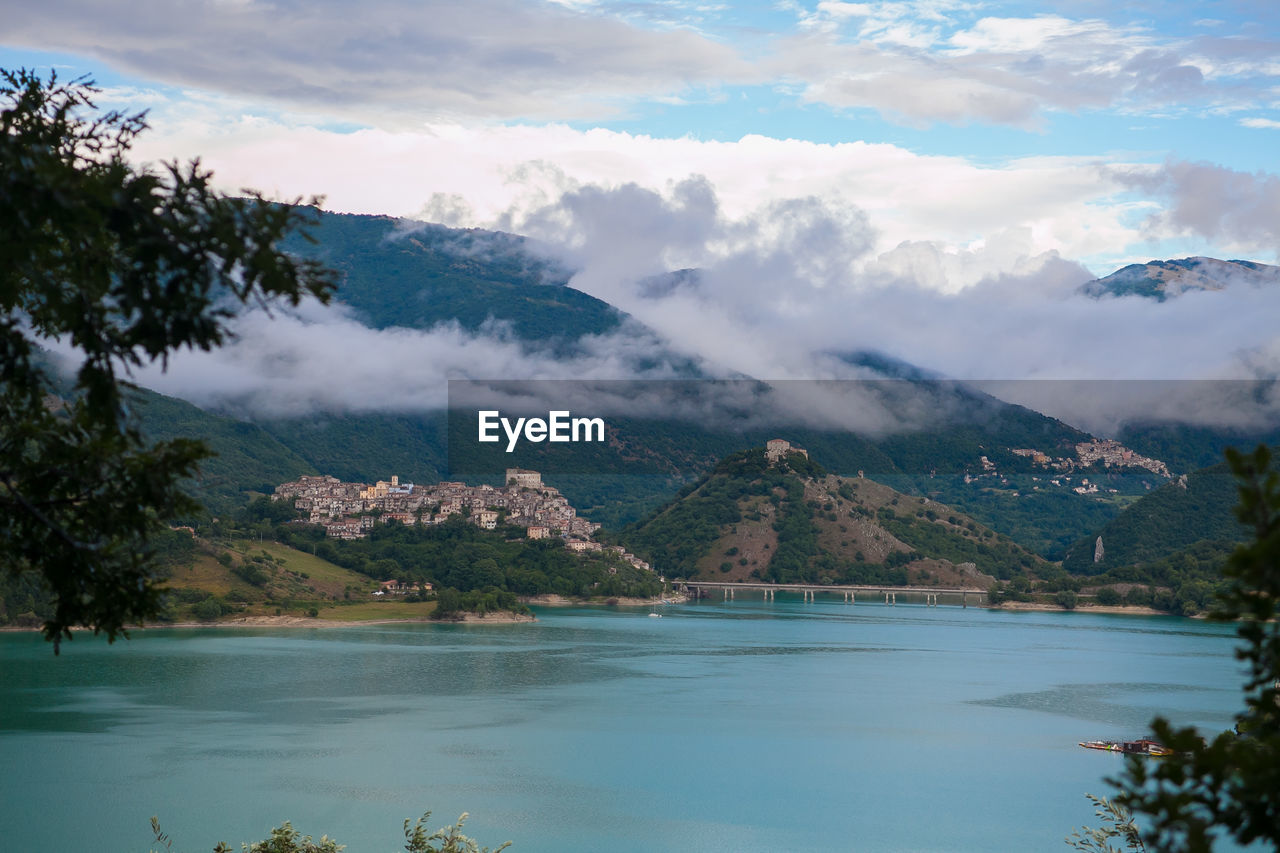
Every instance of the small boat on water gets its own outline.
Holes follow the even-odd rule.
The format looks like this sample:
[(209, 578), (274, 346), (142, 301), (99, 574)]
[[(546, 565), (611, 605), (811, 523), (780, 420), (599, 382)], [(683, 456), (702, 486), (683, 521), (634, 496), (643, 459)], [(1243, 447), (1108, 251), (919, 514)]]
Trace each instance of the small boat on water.
[(1146, 755), (1156, 757), (1162, 757), (1172, 755), (1173, 751), (1162, 744), (1149, 738), (1144, 738), (1132, 741), (1120, 741), (1098, 740), (1079, 742), (1080, 747), (1129, 754)]

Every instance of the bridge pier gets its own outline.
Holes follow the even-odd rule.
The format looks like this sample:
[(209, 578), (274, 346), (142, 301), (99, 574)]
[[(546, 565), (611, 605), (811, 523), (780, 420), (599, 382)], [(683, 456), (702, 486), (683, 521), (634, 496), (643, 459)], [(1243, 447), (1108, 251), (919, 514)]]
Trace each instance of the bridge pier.
[[(845, 604), (857, 604), (857, 593), (883, 594), (885, 605), (896, 606), (898, 590), (908, 595), (906, 600), (908, 604), (913, 600), (911, 596), (918, 594), (922, 596), (926, 607), (937, 607), (941, 605), (940, 597), (943, 592), (960, 595), (962, 607), (968, 608), (968, 599), (970, 591), (978, 596), (977, 603), (981, 606), (983, 590), (954, 588), (938, 589), (929, 589), (918, 587), (901, 587), (861, 585), (835, 585), (830, 587), (798, 583), (781, 585), (786, 592), (800, 592), (804, 603), (815, 603), (818, 591), (843, 593)], [(675, 588), (687, 592), (697, 599), (708, 598), (716, 588), (721, 589), (724, 602), (736, 601), (736, 591), (740, 588), (749, 593), (760, 591), (765, 602), (776, 601), (778, 586), (766, 583), (715, 583), (709, 582), (704, 585), (700, 583), (675, 584)]]

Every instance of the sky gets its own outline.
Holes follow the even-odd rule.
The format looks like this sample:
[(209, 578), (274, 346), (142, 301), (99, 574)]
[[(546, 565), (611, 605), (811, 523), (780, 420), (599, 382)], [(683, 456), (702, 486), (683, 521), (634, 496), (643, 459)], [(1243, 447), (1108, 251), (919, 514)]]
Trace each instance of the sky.
[[(283, 198), (323, 196), (325, 208), (513, 231), (578, 270), (572, 284), (626, 309), (673, 348), (729, 370), (776, 377), (825, 377), (828, 353), (874, 348), (948, 375), (987, 378), (1233, 378), (1274, 374), (1280, 363), (1280, 297), (1248, 283), (1168, 301), (1082, 299), (1074, 288), (1129, 263), (1199, 255), (1277, 263), (1280, 243), (1280, 8), (1271, 2), (899, 2), (652, 0), (272, 0), (44, 0), (6, 8), (0, 35), (0, 64), (95, 77), (103, 106), (147, 113), (151, 128), (134, 147), (140, 163), (199, 156), (227, 192), (249, 187)], [(257, 358), (284, 361), (245, 321), (243, 341), (221, 354), (193, 356), (155, 384), (197, 400), (210, 375), (264, 375)], [(520, 364), (499, 334), (459, 341), (457, 328), (416, 333), (439, 371), (463, 371), (481, 349)], [(291, 317), (302, 362), (339, 334), (368, 343), (356, 320), (335, 309)], [(705, 271), (697, 285), (653, 297), (644, 278), (687, 266)], [(303, 397), (300, 405), (345, 406), (348, 402)]]

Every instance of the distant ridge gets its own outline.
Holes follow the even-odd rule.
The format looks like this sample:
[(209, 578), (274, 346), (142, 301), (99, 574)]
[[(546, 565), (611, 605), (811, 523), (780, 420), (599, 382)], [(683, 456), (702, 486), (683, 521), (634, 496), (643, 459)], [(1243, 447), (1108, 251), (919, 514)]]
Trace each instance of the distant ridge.
[(1242, 283), (1257, 287), (1277, 285), (1280, 281), (1280, 267), (1243, 260), (1221, 260), (1199, 256), (1175, 260), (1154, 260), (1144, 264), (1132, 264), (1102, 278), (1096, 279), (1081, 286), (1079, 292), (1093, 297), (1137, 295), (1161, 301), (1192, 291), (1219, 291), (1234, 283)]
[(473, 333), (490, 320), (507, 323), (516, 337), (525, 341), (573, 342), (585, 335), (600, 335), (616, 330), (626, 315), (607, 303), (568, 286), (570, 272), (530, 251), (524, 238), (512, 234), (476, 229), (461, 229), (378, 216), (321, 212), (318, 226), (311, 231), (315, 244), (295, 235), (284, 244), (288, 250), (326, 262), (340, 273), (336, 300), (356, 309), (361, 319), (373, 328), (398, 326), (426, 329), (450, 321)]

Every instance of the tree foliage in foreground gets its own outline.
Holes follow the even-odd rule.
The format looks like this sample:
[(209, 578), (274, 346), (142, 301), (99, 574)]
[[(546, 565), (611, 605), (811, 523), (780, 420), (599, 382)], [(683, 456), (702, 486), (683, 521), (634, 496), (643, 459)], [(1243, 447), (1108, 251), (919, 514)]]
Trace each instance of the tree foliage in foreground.
[[(144, 116), (98, 111), (93, 104), (94, 86), (84, 78), (67, 83), (24, 70), (0, 70), (0, 571), (37, 577), (51, 592), (52, 610), (42, 628), (55, 647), (79, 625), (116, 637), (129, 624), (157, 615), (160, 605), (146, 545), (165, 519), (196, 509), (180, 486), (207, 453), (202, 443), (183, 439), (149, 444), (138, 430), (127, 399), (131, 370), (159, 361), (184, 348), (210, 350), (225, 341), (233, 309), (245, 303), (296, 302), (306, 294), (327, 298), (332, 286), (330, 274), (316, 262), (296, 259), (276, 249), (277, 241), (310, 219), (305, 207), (218, 195), (197, 162), (142, 169), (127, 161), (130, 145), (145, 128)], [(44, 348), (69, 349), (75, 375), (67, 381), (56, 377)]]
[[(476, 840), (463, 834), (462, 829), (469, 815), (464, 812), (454, 824), (428, 833), (427, 824), (432, 813), (428, 811), (411, 824), (409, 820), (404, 821), (405, 852), (410, 853), (499, 853), (512, 845), (509, 840), (496, 848), (480, 847)], [(268, 839), (250, 844), (241, 844), (242, 853), (339, 853), (346, 847), (325, 835), (317, 842), (310, 836), (304, 836), (287, 821), (279, 827), (273, 828)], [(157, 842), (168, 852), (172, 850), (172, 839), (161, 831), (157, 817), (152, 817), (151, 826)], [(221, 841), (214, 849), (213, 853), (232, 853), (232, 847)]]
[[(1104, 822), (1100, 828), (1082, 827), (1066, 839), (1071, 848), (1086, 853), (1145, 853), (1146, 848), (1132, 815), (1127, 809), (1103, 797), (1086, 794), (1087, 798), (1095, 804), (1095, 815)], [(1123, 847), (1112, 846), (1111, 839), (1118, 839), (1123, 843)]]
[(1263, 850), (1280, 850), (1280, 620), (1280, 474), (1273, 470), (1270, 451), (1261, 446), (1248, 456), (1228, 449), (1227, 461), (1240, 483), (1237, 517), (1252, 530), (1253, 540), (1235, 549), (1223, 571), (1231, 583), (1213, 616), (1236, 621), (1243, 644), (1235, 655), (1247, 665), (1244, 711), (1238, 715), (1235, 731), (1223, 733), (1207, 742), (1192, 728), (1175, 729), (1162, 717), (1152, 722), (1156, 736), (1176, 753), (1156, 762), (1129, 755), (1123, 775), (1112, 781), (1120, 789), (1115, 802), (1132, 811), (1147, 828), (1142, 835), (1149, 849), (1159, 851), (1209, 851), (1217, 838), (1225, 836)]

